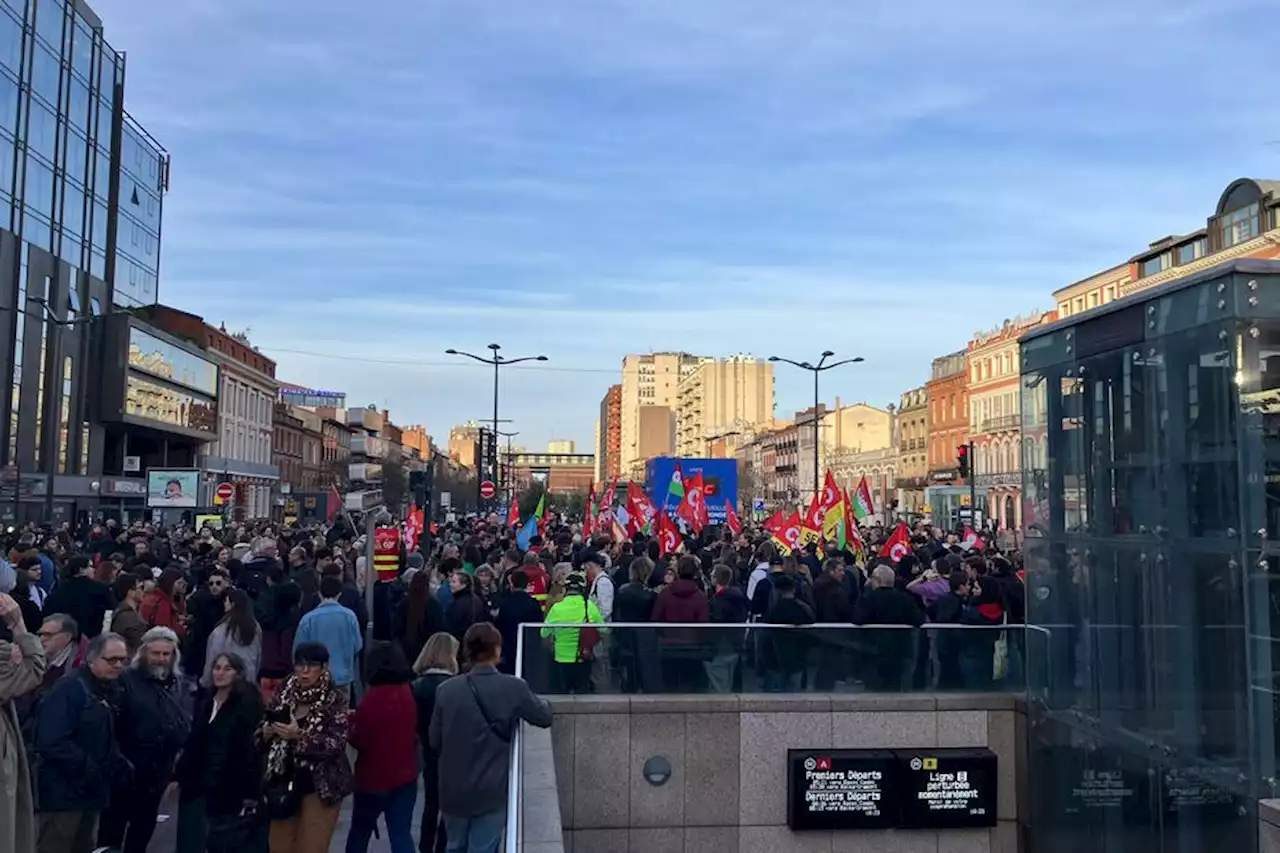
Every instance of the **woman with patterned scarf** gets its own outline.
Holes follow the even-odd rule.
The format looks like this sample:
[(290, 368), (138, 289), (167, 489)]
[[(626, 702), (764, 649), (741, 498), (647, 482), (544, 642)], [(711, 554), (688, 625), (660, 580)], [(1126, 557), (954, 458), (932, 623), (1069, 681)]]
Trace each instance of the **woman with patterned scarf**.
[(288, 678), (266, 714), (262, 734), (267, 750), (264, 802), (270, 818), (270, 853), (327, 853), (343, 799), (353, 791), (353, 775), (346, 751), (348, 732), (347, 702), (331, 681), (328, 650), (319, 643), (303, 643), (294, 652), (294, 673)]

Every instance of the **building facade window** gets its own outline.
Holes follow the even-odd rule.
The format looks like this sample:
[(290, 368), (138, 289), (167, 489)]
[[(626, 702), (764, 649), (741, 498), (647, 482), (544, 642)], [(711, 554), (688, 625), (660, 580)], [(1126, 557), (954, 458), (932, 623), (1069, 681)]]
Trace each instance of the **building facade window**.
[(1155, 257), (1144, 260), (1141, 264), (1140, 269), (1140, 276), (1145, 277), (1157, 274), (1168, 268), (1171, 264), (1171, 253), (1165, 252)]
[(59, 406), (59, 431), (58, 470), (62, 473), (69, 473), (68, 462), (68, 453), (70, 442), (70, 418), (72, 403), (72, 376), (73, 364), (70, 355), (63, 358), (61, 398)]
[(1218, 221), (1220, 244), (1223, 249), (1228, 248), (1252, 239), (1260, 234), (1259, 221), (1259, 204), (1255, 202), (1247, 206), (1223, 215)]
[(1176, 251), (1177, 265), (1183, 265), (1188, 264), (1204, 256), (1207, 250), (1207, 238), (1200, 238), (1191, 242), (1178, 247)]

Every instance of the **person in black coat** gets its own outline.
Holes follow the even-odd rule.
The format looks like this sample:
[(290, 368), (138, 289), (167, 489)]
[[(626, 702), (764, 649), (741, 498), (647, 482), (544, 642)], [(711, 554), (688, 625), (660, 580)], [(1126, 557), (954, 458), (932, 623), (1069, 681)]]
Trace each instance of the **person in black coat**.
[[(914, 595), (896, 587), (897, 578), (893, 568), (882, 565), (873, 570), (867, 586), (854, 608), (853, 623), (860, 625), (882, 625), (918, 628), (924, 623), (924, 615)], [(897, 693), (905, 688), (914, 669), (917, 632), (901, 628), (867, 629), (866, 643), (873, 647), (873, 656), (863, 676), (868, 689)]]
[[(823, 572), (814, 583), (813, 590), (816, 620), (820, 623), (853, 624), (854, 606), (849, 596), (846, 581), (847, 574), (844, 561), (839, 558), (828, 558)], [(819, 648), (815, 685), (818, 691), (831, 691), (837, 681), (844, 680), (848, 674), (848, 662), (856, 656), (856, 630), (851, 627), (848, 631), (837, 629), (826, 629), (815, 633), (815, 641)]]
[[(769, 692), (797, 692), (801, 689), (809, 649), (813, 644), (813, 632), (790, 629), (765, 629), (766, 633), (762, 646), (764, 673), (764, 691)], [(774, 576), (773, 582), (776, 598), (765, 617), (764, 622), (775, 625), (800, 626), (814, 624), (815, 616), (808, 604), (797, 597), (797, 580), (788, 573)]]
[(443, 608), (438, 600), (431, 592), (431, 570), (419, 569), (410, 580), (407, 592), (396, 605), (393, 634), (400, 643), (408, 661), (416, 661), (428, 639), (436, 633), (447, 630)]
[(112, 710), (116, 694), (116, 682), (128, 661), (127, 645), (118, 635), (107, 633), (95, 637), (88, 647), (85, 665), (53, 686), (43, 697), (37, 709), (36, 750), (40, 763), (36, 781), (38, 837), (37, 853), (89, 853), (95, 848), (98, 815), (108, 807), (113, 784), (127, 784), (131, 769), (118, 748)]
[(749, 621), (750, 605), (743, 590), (735, 583), (735, 571), (727, 565), (721, 564), (714, 566), (712, 574), (714, 590), (709, 603), (710, 622), (738, 626), (717, 631), (712, 639), (713, 645), (712, 659), (704, 662), (711, 691), (719, 693), (731, 693), (737, 680), (741, 655), (745, 641), (745, 628), (739, 626)]
[(225, 614), (225, 597), (230, 588), (230, 575), (225, 569), (213, 568), (208, 575), (206, 586), (195, 591), (188, 601), (188, 616), (190, 620), (186, 634), (183, 650), (182, 669), (189, 678), (198, 679), (203, 675), (207, 653), (208, 639)]
[[(500, 596), (495, 624), (502, 636), (502, 660), (499, 671), (509, 674), (515, 674), (515, 665), (521, 624), (541, 624), (545, 618), (541, 606), (527, 591), (529, 577), (523, 570), (517, 569), (508, 574), (509, 590)], [(526, 639), (526, 648), (537, 648), (537, 635), (528, 635)], [(526, 654), (526, 662), (537, 655)]]
[(431, 748), (429, 739), (430, 723), (434, 713), (437, 688), (457, 673), (457, 662), (460, 645), (452, 635), (446, 632), (440, 632), (429, 637), (414, 667), (419, 677), (411, 684), (417, 710), (417, 730), (422, 753), (422, 770), (424, 794), (424, 803), (419, 841), (419, 853), (445, 853), (446, 843), (444, 824), (439, 811), (440, 796), (439, 785), (439, 753)]
[[(613, 638), (611, 650), (615, 668), (619, 674), (620, 688), (623, 693), (649, 692), (659, 690), (661, 679), (657, 665), (657, 636), (655, 631), (645, 629), (617, 628), (612, 630)], [(656, 570), (653, 562), (647, 556), (637, 556), (631, 562), (628, 570), (630, 581), (618, 587), (614, 597), (612, 618), (616, 623), (646, 623), (651, 621), (658, 593), (649, 583)]]
[(93, 568), (86, 557), (78, 555), (69, 559), (63, 567), (61, 581), (46, 598), (43, 610), (44, 615), (61, 613), (72, 617), (80, 628), (82, 635), (93, 638), (101, 634), (105, 614), (114, 611), (117, 603), (109, 587), (93, 578)]
[(204, 853), (210, 827), (216, 829), (220, 821), (232, 818), (259, 800), (264, 769), (256, 738), (263, 716), (263, 706), (255, 686), (245, 681), (245, 662), (235, 653), (222, 653), (215, 659), (212, 672), (213, 691), (201, 696), (197, 702), (191, 730), (176, 768), (175, 779), (179, 786), (179, 802), (176, 853)]
[(473, 589), (474, 579), (464, 571), (458, 570), (452, 574), (450, 581), (453, 598), (446, 612), (446, 624), (450, 633), (461, 642), (468, 628), (477, 623), (488, 621), (489, 615), (487, 606), (481, 597), (475, 594)]
[(123, 756), (134, 768), (127, 784), (118, 783), (113, 787), (111, 806), (101, 816), (97, 843), (104, 847), (120, 849), (124, 853), (145, 853), (155, 830), (158, 810), (166, 787), (170, 781), (176, 759), (186, 740), (190, 725), (189, 713), (181, 704), (175, 673), (178, 661), (178, 638), (170, 628), (158, 627), (149, 630), (142, 636), (133, 666), (118, 679), (115, 721), (116, 738)]

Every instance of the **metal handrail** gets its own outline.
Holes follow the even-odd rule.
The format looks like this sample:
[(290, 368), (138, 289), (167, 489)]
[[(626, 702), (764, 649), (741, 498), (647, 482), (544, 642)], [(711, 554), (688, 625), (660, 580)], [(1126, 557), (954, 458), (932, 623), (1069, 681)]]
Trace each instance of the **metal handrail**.
[[(504, 849), (505, 853), (519, 853), (522, 846), (520, 832), (521, 828), (520, 801), (522, 768), (521, 763), (521, 751), (523, 722), (518, 722), (514, 727), (512, 736), (507, 799), (507, 810)], [(537, 623), (520, 623), (517, 634), (515, 668), (515, 677), (523, 677), (523, 666), (524, 628)]]

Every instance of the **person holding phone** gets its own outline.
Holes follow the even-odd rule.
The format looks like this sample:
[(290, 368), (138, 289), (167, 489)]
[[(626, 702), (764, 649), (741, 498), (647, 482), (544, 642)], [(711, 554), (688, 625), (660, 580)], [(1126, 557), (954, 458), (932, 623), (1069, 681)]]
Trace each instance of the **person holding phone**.
[(261, 736), (267, 747), (263, 800), (270, 819), (270, 849), (275, 853), (323, 853), (328, 852), (343, 800), (353, 791), (354, 777), (346, 752), (349, 724), (346, 696), (334, 686), (328, 649), (320, 643), (303, 642), (294, 650), (294, 670), (266, 713)]

